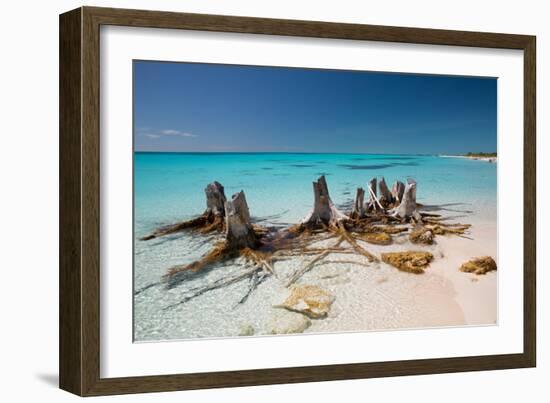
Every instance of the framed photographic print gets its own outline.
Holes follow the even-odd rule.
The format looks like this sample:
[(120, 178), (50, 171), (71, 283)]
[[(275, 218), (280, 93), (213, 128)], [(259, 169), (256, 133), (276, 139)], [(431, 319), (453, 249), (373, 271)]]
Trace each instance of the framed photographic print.
[(531, 367), (536, 363), (535, 221), (535, 40), (533, 36), (83, 7), (60, 16), (60, 388), (82, 396)]

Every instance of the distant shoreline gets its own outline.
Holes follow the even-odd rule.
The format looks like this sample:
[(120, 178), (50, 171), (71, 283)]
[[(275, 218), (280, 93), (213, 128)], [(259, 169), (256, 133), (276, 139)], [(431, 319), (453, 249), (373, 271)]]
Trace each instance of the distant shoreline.
[(498, 161), (498, 157), (496, 156), (486, 156), (488, 157), (481, 156), (477, 156), (457, 155), (440, 155), (440, 157), (449, 158), (460, 158), (474, 160), (482, 161), (492, 163), (497, 163)]

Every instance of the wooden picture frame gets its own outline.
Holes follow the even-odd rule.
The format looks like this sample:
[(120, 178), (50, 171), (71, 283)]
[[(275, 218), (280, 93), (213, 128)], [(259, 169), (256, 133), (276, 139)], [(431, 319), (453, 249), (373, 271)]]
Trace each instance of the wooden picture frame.
[[(533, 367), (536, 363), (536, 288), (535, 284), (536, 250), (536, 147), (535, 143), (536, 83), (536, 42), (534, 36), (348, 24), (134, 10), (83, 7), (60, 15), (60, 337), (60, 388), (78, 395), (86, 396), (165, 391), (380, 377)], [(343, 39), (524, 50), (524, 258), (523, 353), (498, 355), (300, 367), (220, 372), (113, 378), (100, 378), (100, 285), (99, 268), (100, 228), (99, 115), (100, 29), (103, 25), (161, 28)]]

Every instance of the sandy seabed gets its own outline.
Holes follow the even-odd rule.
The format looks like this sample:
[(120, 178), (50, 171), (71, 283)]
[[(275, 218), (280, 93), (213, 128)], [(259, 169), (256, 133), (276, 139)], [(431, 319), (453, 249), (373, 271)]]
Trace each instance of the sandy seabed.
[[(320, 261), (297, 281), (297, 285), (317, 285), (336, 297), (327, 317), (322, 319), (306, 319), (300, 314), (273, 307), (282, 302), (288, 293), (284, 280), (313, 257), (309, 256), (274, 262), (274, 266), (277, 276), (271, 276), (256, 289), (244, 303), (238, 303), (248, 290), (248, 281), (243, 281), (205, 294), (169, 309), (162, 309), (179, 302), (189, 289), (202, 286), (243, 270), (242, 262), (237, 261), (231, 264), (213, 269), (170, 290), (156, 286), (135, 296), (135, 341), (152, 341), (209, 337), (226, 337), (264, 335), (290, 332), (317, 333), (424, 328), (475, 325), (492, 325), (497, 323), (497, 272), (490, 272), (485, 275), (477, 275), (458, 271), (461, 264), (472, 258), (487, 255), (497, 260), (496, 222), (469, 221), (473, 225), (466, 237), (453, 236), (437, 236), (434, 244), (429, 246), (410, 244), (407, 234), (395, 235), (393, 245), (383, 246), (360, 243), (368, 250), (378, 256), (384, 252), (419, 250), (430, 251), (435, 257), (423, 274), (406, 273), (384, 263), (370, 263), (366, 266), (352, 263), (356, 261), (365, 264), (367, 260), (363, 256), (332, 254)], [(162, 242), (189, 242), (193, 235), (186, 234)], [(319, 241), (318, 246), (329, 246), (334, 240)]]

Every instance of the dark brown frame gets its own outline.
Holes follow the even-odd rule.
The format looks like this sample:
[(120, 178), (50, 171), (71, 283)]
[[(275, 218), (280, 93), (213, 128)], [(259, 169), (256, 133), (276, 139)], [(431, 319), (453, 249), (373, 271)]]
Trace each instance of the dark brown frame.
[[(60, 388), (82, 396), (179, 390), (335, 380), (532, 367), (536, 365), (536, 81), (536, 40), (534, 36), (319, 22), (101, 8), (83, 7), (60, 15), (60, 318)], [(99, 38), (101, 25), (113, 25), (294, 36), (494, 48), (519, 49), (524, 51), (524, 348), (522, 354), (513, 354), (334, 365), (118, 378), (100, 378), (99, 255), (99, 198), (100, 182), (99, 159), (99, 70)]]

